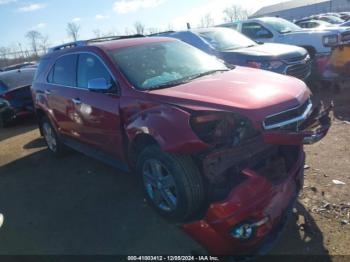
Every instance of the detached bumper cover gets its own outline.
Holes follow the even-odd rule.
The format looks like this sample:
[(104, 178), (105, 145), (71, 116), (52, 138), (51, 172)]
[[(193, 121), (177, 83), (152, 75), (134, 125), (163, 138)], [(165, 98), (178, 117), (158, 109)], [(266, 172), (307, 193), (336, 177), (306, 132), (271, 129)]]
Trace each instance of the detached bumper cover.
[[(303, 169), (305, 156), (303, 151), (301, 150), (297, 161), (293, 168), (289, 171), (286, 179), (282, 182), (278, 184), (274, 184), (267, 178), (250, 169), (246, 169), (241, 172), (248, 178), (242, 183), (233, 189), (224, 201), (211, 204), (205, 216), (202, 220), (187, 224), (182, 225), (183, 230), (189, 234), (206, 248), (211, 254), (218, 255), (241, 255), (254, 253), (257, 254), (266, 253), (280, 234), (286, 222), (286, 214), (290, 211), (299, 191), (303, 184)], [(230, 233), (235, 226), (245, 221), (260, 221), (267, 217), (267, 222), (255, 228), (253, 237), (246, 240), (240, 240), (233, 237)]]

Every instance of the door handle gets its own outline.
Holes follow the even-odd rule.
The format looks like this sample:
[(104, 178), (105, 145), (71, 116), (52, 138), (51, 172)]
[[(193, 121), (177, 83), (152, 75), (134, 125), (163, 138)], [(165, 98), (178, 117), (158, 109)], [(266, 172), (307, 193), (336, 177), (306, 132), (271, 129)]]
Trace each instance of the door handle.
[(74, 98), (76, 99), (72, 99), (72, 102), (76, 105), (80, 105), (82, 103), (80, 99), (78, 98)]
[(50, 95), (51, 94), (51, 90), (48, 89), (43, 92), (47, 95)]

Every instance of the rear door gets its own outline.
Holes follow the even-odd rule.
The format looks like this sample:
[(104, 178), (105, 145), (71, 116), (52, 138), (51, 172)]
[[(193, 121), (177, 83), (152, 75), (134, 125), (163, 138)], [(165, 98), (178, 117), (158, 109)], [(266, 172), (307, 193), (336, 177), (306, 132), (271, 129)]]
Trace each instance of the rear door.
[(74, 104), (72, 99), (76, 96), (77, 89), (76, 88), (76, 68), (78, 55), (74, 54), (67, 54), (57, 59), (54, 65), (49, 72), (47, 80), (49, 83), (44, 91), (50, 112), (61, 134), (62, 134), (79, 139), (79, 136), (76, 131), (79, 120), (76, 114)]

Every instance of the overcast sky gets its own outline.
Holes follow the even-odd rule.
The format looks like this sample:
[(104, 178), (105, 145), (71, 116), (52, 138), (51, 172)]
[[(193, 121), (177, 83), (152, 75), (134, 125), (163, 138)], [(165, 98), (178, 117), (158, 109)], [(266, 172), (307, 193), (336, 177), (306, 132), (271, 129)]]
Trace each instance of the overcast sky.
[(138, 21), (144, 24), (146, 28), (159, 28), (165, 30), (171, 25), (172, 28), (178, 30), (186, 28), (186, 22), (190, 22), (192, 26), (198, 26), (202, 17), (206, 14), (210, 13), (216, 24), (223, 22), (223, 9), (234, 4), (238, 4), (252, 12), (254, 12), (264, 6), (286, 1), (287, 0), (170, 0), (68, 0), (53, 0), (49, 1), (41, 0), (0, 0), (0, 16), (1, 20), (0, 27), (0, 46), (10, 47), (21, 43), (25, 46), (29, 43), (25, 36), (26, 32), (34, 29), (49, 37), (49, 41), (51, 45), (60, 44), (71, 40), (67, 37), (66, 28), (67, 23), (73, 21), (79, 24), (81, 28), (80, 39), (86, 39), (94, 36), (94, 30), (99, 30), (104, 33), (124, 34), (126, 29), (132, 32), (134, 23)]

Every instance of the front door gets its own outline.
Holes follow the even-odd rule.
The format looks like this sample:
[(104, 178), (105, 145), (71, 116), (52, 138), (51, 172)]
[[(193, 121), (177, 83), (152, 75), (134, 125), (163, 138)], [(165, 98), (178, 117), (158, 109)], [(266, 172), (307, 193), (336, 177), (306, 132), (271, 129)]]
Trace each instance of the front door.
[[(101, 58), (92, 53), (82, 53), (78, 55), (77, 74), (77, 81), (76, 96), (72, 98), (74, 103), (76, 113), (78, 117), (77, 127), (76, 131), (79, 135), (79, 140), (97, 149), (121, 159), (122, 155), (122, 137), (119, 110), (119, 97), (112, 89), (116, 87), (115, 81)], [(107, 83), (111, 86), (111, 90), (104, 90), (107, 92), (88, 90), (89, 80), (105, 78)]]

